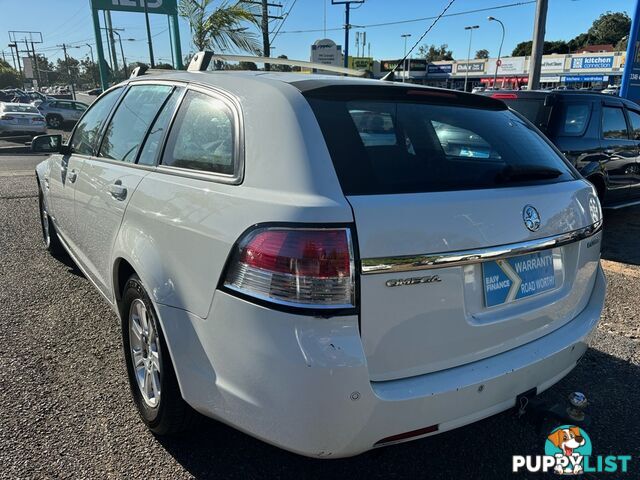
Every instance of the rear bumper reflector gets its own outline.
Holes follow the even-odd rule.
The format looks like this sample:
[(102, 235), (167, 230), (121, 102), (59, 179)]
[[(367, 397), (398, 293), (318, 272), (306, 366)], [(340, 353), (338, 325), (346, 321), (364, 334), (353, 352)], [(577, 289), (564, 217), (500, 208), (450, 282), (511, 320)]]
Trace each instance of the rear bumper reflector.
[(435, 432), (439, 430), (439, 425), (436, 424), (431, 426), (407, 432), (400, 434), (395, 435), (384, 438), (375, 443), (374, 446), (379, 446), (387, 444), (401, 441)]

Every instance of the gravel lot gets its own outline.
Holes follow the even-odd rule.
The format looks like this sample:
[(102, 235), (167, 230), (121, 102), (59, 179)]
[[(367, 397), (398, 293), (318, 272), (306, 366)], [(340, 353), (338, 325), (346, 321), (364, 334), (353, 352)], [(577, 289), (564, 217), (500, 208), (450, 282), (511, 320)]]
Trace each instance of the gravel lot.
[[(423, 440), (371, 452), (352, 459), (318, 461), (289, 454), (215, 422), (203, 419), (197, 430), (179, 438), (157, 439), (143, 428), (130, 399), (116, 318), (96, 291), (73, 265), (52, 259), (40, 246), (35, 179), (27, 176), (0, 177), (0, 475), (4, 478), (278, 478), (515, 478), (510, 472), (512, 454), (543, 454), (544, 437), (508, 412), (458, 430)], [(640, 478), (640, 419), (637, 411), (640, 399), (640, 208), (607, 214), (604, 256), (609, 285), (606, 309), (591, 350), (573, 373), (543, 396), (550, 401), (563, 401), (571, 390), (583, 390), (590, 399), (593, 422), (589, 430), (595, 454), (633, 454), (629, 478)], [(601, 478), (621, 478), (616, 474)]]

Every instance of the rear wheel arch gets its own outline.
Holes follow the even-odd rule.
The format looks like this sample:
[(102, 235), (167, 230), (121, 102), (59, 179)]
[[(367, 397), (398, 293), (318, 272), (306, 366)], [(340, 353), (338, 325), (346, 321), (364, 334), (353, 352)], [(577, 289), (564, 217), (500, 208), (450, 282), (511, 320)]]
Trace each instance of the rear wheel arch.
[(606, 195), (606, 180), (600, 175), (596, 174), (586, 177), (586, 180), (593, 184), (595, 186), (599, 200), (603, 203)]
[(115, 260), (113, 271), (113, 289), (116, 302), (119, 306), (122, 299), (124, 289), (129, 279), (132, 275), (139, 275), (131, 264), (131, 263), (121, 257)]

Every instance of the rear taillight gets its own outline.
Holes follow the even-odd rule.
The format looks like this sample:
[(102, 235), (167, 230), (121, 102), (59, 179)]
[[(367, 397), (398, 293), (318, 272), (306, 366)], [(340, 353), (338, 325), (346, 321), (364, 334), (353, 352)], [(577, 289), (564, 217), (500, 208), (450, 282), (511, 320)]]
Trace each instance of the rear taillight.
[(495, 93), (491, 95), (492, 98), (501, 99), (516, 99), (518, 98), (517, 94), (513, 93)]
[(15, 117), (8, 115), (1, 115), (0, 118), (0, 120), (14, 120), (15, 118)]
[(355, 306), (354, 258), (349, 228), (291, 228), (269, 227), (254, 229), (239, 241), (231, 257), (224, 284), (227, 288), (255, 298), (289, 306), (326, 309), (333, 308), (349, 308)]
[(34, 117), (33, 119), (32, 117), (32, 122), (42, 123), (46, 122), (45, 121), (44, 117)]

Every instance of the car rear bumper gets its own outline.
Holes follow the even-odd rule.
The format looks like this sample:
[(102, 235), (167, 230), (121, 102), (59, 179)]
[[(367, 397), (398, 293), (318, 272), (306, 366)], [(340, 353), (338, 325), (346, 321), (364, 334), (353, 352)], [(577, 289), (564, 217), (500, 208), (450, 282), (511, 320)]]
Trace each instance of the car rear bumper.
[(517, 395), (534, 388), (541, 392), (560, 380), (573, 369), (586, 350), (603, 308), (606, 282), (602, 269), (598, 268), (595, 285), (586, 308), (566, 325), (532, 342), (483, 360), (437, 372), (398, 380), (371, 383), (360, 338), (357, 316), (316, 318), (271, 310), (242, 300), (220, 291), (216, 292), (209, 317), (202, 319), (182, 310), (162, 305), (158, 308), (184, 398), (195, 409), (274, 445), (306, 456), (335, 458), (356, 455), (377, 446), (383, 439), (437, 425), (437, 432), (412, 436), (410, 440), (442, 432), (471, 423), (513, 407)]
[(42, 126), (28, 125), (16, 125), (0, 124), (0, 135), (5, 136), (14, 136), (34, 134), (34, 135), (43, 134), (47, 132), (46, 126), (43, 122)]

